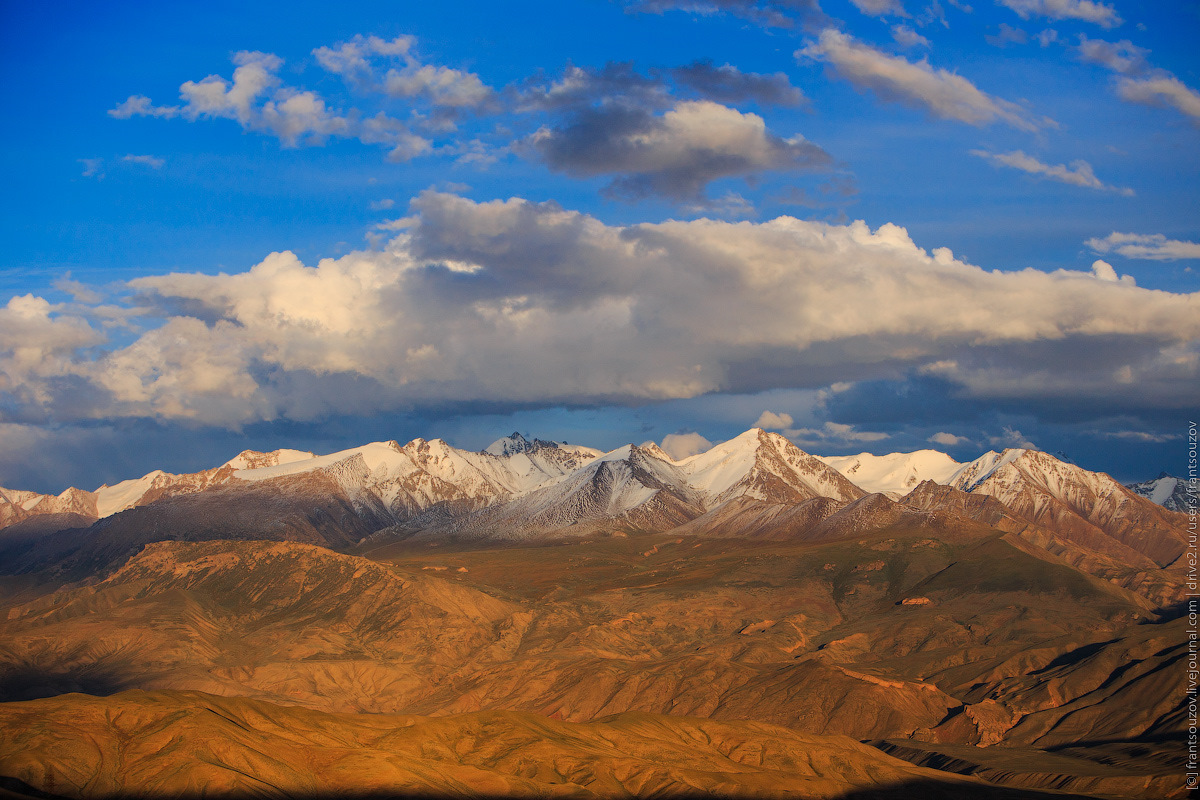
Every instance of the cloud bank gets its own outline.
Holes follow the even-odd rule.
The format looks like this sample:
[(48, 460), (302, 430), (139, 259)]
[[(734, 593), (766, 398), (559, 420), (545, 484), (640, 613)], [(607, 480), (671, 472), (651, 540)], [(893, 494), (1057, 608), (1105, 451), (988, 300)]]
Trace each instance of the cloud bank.
[[(898, 226), (834, 225), (782, 217), (765, 222), (672, 221), (616, 228), (581, 213), (519, 199), (479, 203), (451, 194), (428, 192), (413, 201), (407, 230), (382, 250), (361, 252), (307, 266), (291, 253), (274, 253), (245, 272), (228, 275), (164, 274), (131, 280), (126, 311), (163, 320), (125, 346), (105, 345), (100, 306), (56, 306), (34, 296), (14, 298), (0, 313), (0, 408), (8, 422), (142, 417), (231, 426), (263, 421), (462, 404), (500, 408), (619, 404), (778, 388), (815, 388), (839, 381), (927, 374), (985, 399), (1074, 397), (1082, 402), (1183, 408), (1192, 402), (1200, 368), (1200, 296), (1149, 291), (1082, 270), (989, 272), (958, 260), (945, 248), (927, 254)], [(855, 432), (822, 430), (821, 435), (846, 437)]]

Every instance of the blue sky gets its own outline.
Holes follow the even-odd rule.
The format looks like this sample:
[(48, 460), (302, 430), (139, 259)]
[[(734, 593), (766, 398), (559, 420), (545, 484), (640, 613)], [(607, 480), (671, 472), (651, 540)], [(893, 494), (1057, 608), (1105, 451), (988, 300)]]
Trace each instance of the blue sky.
[(574, 3), (161, 4), (8, 2), (0, 5), (4, 91), (16, 112), (2, 132), (4, 250), (0, 267), (0, 485), (48, 491), (120, 480), (159, 467), (177, 472), (215, 465), (246, 447), (329, 450), (378, 439), (442, 436), (458, 446), (479, 447), (512, 430), (610, 448), (629, 441), (717, 442), (761, 422), (819, 454), (940, 448), (963, 460), (989, 449), (1030, 444), (1128, 479), (1184, 470), (1184, 435), (1200, 384), (1200, 66), (1195, 49), (1200, 2), (1127, 3), (1078, 0), (777, 0), (599, 0)]

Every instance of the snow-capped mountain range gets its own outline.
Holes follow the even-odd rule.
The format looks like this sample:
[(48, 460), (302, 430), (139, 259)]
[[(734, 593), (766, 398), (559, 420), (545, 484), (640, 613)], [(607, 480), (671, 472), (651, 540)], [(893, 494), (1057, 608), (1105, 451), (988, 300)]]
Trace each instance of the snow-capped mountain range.
[[(630, 532), (680, 530), (718, 535), (774, 535), (839, 520), (888, 519), (907, 513), (898, 502), (928, 483), (969, 495), (991, 496), (1024, 525), (1055, 532), (1088, 552), (1161, 568), (1182, 552), (1181, 520), (1101, 473), (1093, 473), (1034, 450), (1015, 449), (987, 453), (964, 465), (937, 451), (819, 458), (804, 452), (781, 435), (754, 428), (705, 452), (676, 460), (652, 443), (607, 451), (510, 435), (477, 452), (458, 449), (440, 439), (378, 442), (321, 456), (299, 450), (245, 451), (212, 470), (179, 475), (158, 471), (91, 492), (71, 488), (56, 496), (0, 488), (0, 527), (43, 531), (83, 527), (130, 513), (193, 503), (185, 514), (129, 518), (141, 530), (192, 524), (192, 517), (207, 518), (207, 535), (221, 528), (216, 521), (236, 508), (254, 509), (256, 523), (283, 530), (299, 525), (308, 539), (320, 540), (320, 530), (340, 526), (342, 542), (364, 536), (460, 536), (517, 539), (622, 530)], [(925, 491), (919, 507), (926, 513), (933, 494)], [(937, 502), (967, 507), (941, 493)]]

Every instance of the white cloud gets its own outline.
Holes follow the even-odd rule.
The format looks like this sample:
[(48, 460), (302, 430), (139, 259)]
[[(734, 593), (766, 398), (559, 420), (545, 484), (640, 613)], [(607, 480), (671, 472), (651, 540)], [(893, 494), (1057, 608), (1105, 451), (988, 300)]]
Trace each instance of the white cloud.
[(219, 118), (235, 120), (245, 129), (273, 134), (287, 147), (322, 143), (330, 136), (354, 136), (350, 120), (328, 109), (323, 99), (313, 92), (282, 86), (276, 73), (284, 63), (277, 55), (256, 51), (240, 51), (233, 56), (235, 67), (231, 82), (215, 74), (198, 81), (186, 81), (180, 87), (181, 106), (157, 107), (146, 96), (134, 95), (108, 112), (113, 117), (127, 119), (133, 116), (182, 117), (190, 121), (205, 118)]
[(871, 16), (908, 16), (900, 0), (851, 0), (852, 4), (862, 13)]
[(1032, 449), (1038, 449), (1037, 445), (1031, 441), (1023, 434), (1018, 430), (1011, 427), (1004, 427), (1001, 434), (1002, 435), (989, 437), (990, 444), (994, 447), (1009, 448)]
[[(394, 97), (425, 99), (434, 106), (450, 109), (475, 108), (487, 103), (495, 93), (477, 74), (444, 66), (423, 63), (416, 55), (416, 38), (411, 36), (399, 36), (390, 41), (374, 36), (366, 37), (359, 35), (333, 47), (320, 47), (313, 51), (320, 65), (328, 71), (340, 75), (361, 88), (384, 92)], [(382, 67), (375, 62), (377, 57), (393, 62), (404, 62), (400, 68), (390, 68), (381, 76)]]
[(178, 115), (181, 110), (177, 107), (154, 107), (149, 97), (138, 95), (133, 95), (107, 112), (110, 116), (120, 119), (128, 119), (134, 116), (149, 116), (170, 118)]
[(890, 437), (888, 433), (856, 430), (855, 426), (827, 421), (820, 429), (807, 428), (791, 429), (783, 431), (786, 437), (804, 445), (837, 443), (868, 442), (881, 441)]
[(492, 96), (492, 90), (475, 74), (442, 66), (413, 64), (400, 70), (390, 69), (384, 79), (385, 90), (392, 96), (409, 98), (425, 95), (434, 105), (456, 108), (474, 107), (483, 104)]
[(999, 33), (995, 35), (988, 35), (984, 37), (988, 43), (998, 47), (1005, 47), (1011, 44), (1025, 44), (1028, 40), (1028, 34), (1023, 30), (1001, 23), (999, 27)]
[(1146, 71), (1149, 67), (1146, 57), (1150, 51), (1135, 45), (1128, 40), (1113, 42), (1089, 38), (1081, 35), (1078, 47), (1079, 59), (1085, 62), (1099, 64), (1112, 71), (1124, 74), (1135, 74)]
[(103, 165), (103, 159), (99, 158), (81, 158), (76, 161), (84, 166), (81, 175), (84, 177), (104, 178)]
[(907, 25), (900, 24), (892, 27), (891, 32), (894, 40), (900, 47), (907, 48), (918, 46), (929, 47), (931, 43), (928, 39)]
[(1037, 16), (1053, 19), (1074, 19), (1093, 23), (1105, 28), (1113, 28), (1122, 24), (1122, 20), (1112, 5), (1090, 0), (998, 0), (998, 2), (1014, 11), (1023, 19)]
[(393, 208), (395, 205), (395, 201), (390, 198), (386, 198), (377, 201), (373, 201), (369, 204), (370, 210), (385, 210)]
[(763, 26), (789, 28), (806, 19), (826, 19), (819, 6), (818, 0), (623, 0), (628, 10), (660, 14), (675, 9), (694, 14), (707, 15), (726, 13), (747, 19)]
[(405, 162), (433, 151), (433, 141), (412, 132), (406, 124), (380, 113), (364, 121), (358, 134), (360, 140), (368, 144), (382, 144), (391, 148), (387, 159), (394, 162)]
[(1041, 47), (1045, 48), (1054, 42), (1058, 41), (1059, 35), (1057, 31), (1053, 29), (1043, 29), (1036, 37)]
[(784, 413), (776, 413), (765, 409), (755, 422), (753, 427), (759, 427), (769, 430), (780, 430), (790, 428), (794, 425), (794, 421), (791, 415)]
[(69, 271), (62, 277), (54, 281), (53, 285), (55, 289), (71, 295), (77, 303), (94, 305), (98, 304), (103, 300), (103, 296), (93, 288), (71, 278)]
[(978, 126), (1000, 121), (1021, 130), (1032, 131), (1053, 123), (1049, 120), (1036, 120), (1018, 105), (985, 93), (964, 77), (948, 71), (931, 67), (927, 61), (910, 62), (903, 58), (886, 54), (834, 29), (825, 29), (820, 35), (818, 42), (795, 52), (797, 58), (807, 57), (828, 63), (844, 78), (859, 87), (870, 89), (885, 99), (923, 106), (936, 116)]
[[(416, 200), (388, 247), (305, 265), (290, 253), (276, 253), (246, 271), (230, 275), (168, 274), (132, 280), (138, 311), (169, 320), (126, 346), (98, 352), (103, 337), (77, 312), (31, 297), (15, 300), (0, 316), (0, 371), (20, 413), (52, 413), (62, 420), (106, 416), (150, 416), (235, 425), (284, 417), (298, 419), (456, 402), (500, 404), (625, 403), (777, 388), (810, 388), (883, 377), (921, 368), (977, 397), (1099, 399), (1130, 390), (1114, 384), (1111, 372), (1133, 361), (1139, 401), (1178, 404), (1200, 378), (1200, 296), (1150, 291), (1076, 271), (989, 272), (962, 262), (944, 249), (929, 255), (898, 226), (835, 225), (783, 217), (762, 223), (697, 220), (615, 227), (583, 214), (518, 199), (482, 203), (430, 191)], [(831, 424), (802, 434), (840, 441), (873, 441), (884, 435)]]
[(321, 66), (329, 72), (353, 79), (369, 77), (373, 71), (369, 58), (376, 55), (394, 58), (408, 58), (415, 46), (416, 40), (414, 36), (401, 35), (389, 41), (377, 36), (366, 37), (358, 35), (349, 41), (340, 43), (334, 47), (323, 46), (315, 49), (313, 53)]
[(237, 119), (245, 128), (253, 127), (256, 120), (256, 101), (280, 82), (274, 72), (282, 66), (283, 60), (276, 55), (254, 51), (242, 51), (234, 54), (233, 61), (236, 66), (231, 83), (216, 75), (210, 75), (200, 81), (187, 81), (180, 86), (180, 94), (185, 103), (179, 111), (182, 115), (191, 120), (204, 116)]
[(1102, 260), (1096, 260), (1092, 265), (1091, 270), (1093, 275), (1098, 279), (1113, 282), (1117, 282), (1119, 278), (1115, 270), (1111, 264)]
[(1137, 441), (1138, 442), (1157, 443), (1182, 440), (1182, 434), (1156, 434), (1143, 431), (1122, 430), (1120, 431), (1092, 431), (1092, 435), (1101, 438)]
[(121, 161), (144, 165), (156, 170), (162, 168), (165, 163), (165, 159), (151, 155), (142, 155), (126, 154)]
[(936, 432), (926, 440), (932, 443), (947, 447), (954, 447), (972, 443), (969, 438), (952, 434), (947, 432)]
[(1141, 234), (1113, 232), (1106, 237), (1087, 239), (1084, 244), (1097, 253), (1115, 252), (1128, 258), (1161, 261), (1200, 258), (1200, 243), (1168, 239), (1164, 234)]
[[(379, 144), (389, 148), (388, 160), (405, 161), (433, 152), (433, 142), (410, 131), (409, 126), (382, 113), (362, 120), (355, 110), (347, 114), (331, 109), (318, 93), (283, 85), (277, 73), (284, 63), (277, 55), (255, 51), (243, 51), (234, 55), (235, 68), (231, 81), (214, 74), (198, 81), (187, 81), (180, 86), (181, 106), (156, 107), (144, 96), (134, 95), (108, 113), (123, 120), (133, 116), (181, 117), (189, 121), (204, 119), (228, 119), (236, 121), (243, 129), (276, 136), (284, 147), (323, 145), (330, 137), (355, 138), (366, 144)], [(327, 69), (357, 75), (361, 53), (403, 54), (411, 43), (405, 36), (388, 43), (371, 36), (358, 44), (349, 43), (337, 51), (318, 52), (318, 58)], [(435, 91), (446, 93), (453, 90), (443, 85)]]
[(708, 450), (713, 446), (712, 442), (694, 431), (686, 433), (675, 433), (666, 435), (660, 445), (662, 450), (677, 461)]
[(1113, 191), (1126, 196), (1134, 196), (1135, 192), (1131, 188), (1111, 186), (1099, 180), (1090, 164), (1082, 159), (1073, 161), (1070, 165), (1052, 165), (1046, 164), (1020, 150), (1007, 153), (992, 153), (981, 150), (972, 150), (970, 154), (989, 160), (995, 165), (1011, 167), (1031, 174), (1044, 176), (1060, 182), (1082, 187)]
[(1191, 119), (1194, 124), (1200, 125), (1200, 93), (1185, 84), (1169, 71), (1152, 67), (1147, 60), (1148, 50), (1134, 45), (1128, 40), (1113, 42), (1093, 40), (1081, 35), (1078, 51), (1081, 60), (1102, 65), (1118, 74), (1115, 85), (1118, 96), (1126, 101), (1145, 105), (1172, 107)]
[(1200, 93), (1186, 85), (1173, 75), (1163, 74), (1141, 79), (1123, 77), (1118, 80), (1117, 89), (1119, 95), (1123, 100), (1149, 105), (1164, 105), (1173, 107), (1190, 118), (1196, 123), (1200, 123)]

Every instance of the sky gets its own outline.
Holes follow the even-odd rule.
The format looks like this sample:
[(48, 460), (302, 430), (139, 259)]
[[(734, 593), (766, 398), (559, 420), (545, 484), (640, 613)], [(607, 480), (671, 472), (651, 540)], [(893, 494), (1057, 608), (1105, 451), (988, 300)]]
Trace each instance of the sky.
[(100, 3), (0, 1), (0, 78), (11, 115), (0, 131), (0, 234), (0, 486), (51, 492), (113, 483), (158, 468), (177, 473), (216, 466), (245, 448), (332, 451), (372, 441), (438, 437), (473, 450), (511, 432), (605, 448), (654, 440), (681, 457), (758, 424), (819, 455), (939, 449), (962, 461), (1002, 447), (1035, 447), (1126, 481), (1186, 472), (1187, 429), (1200, 403), (1200, 2), (1042, 0), (584, 0), (578, 2)]

